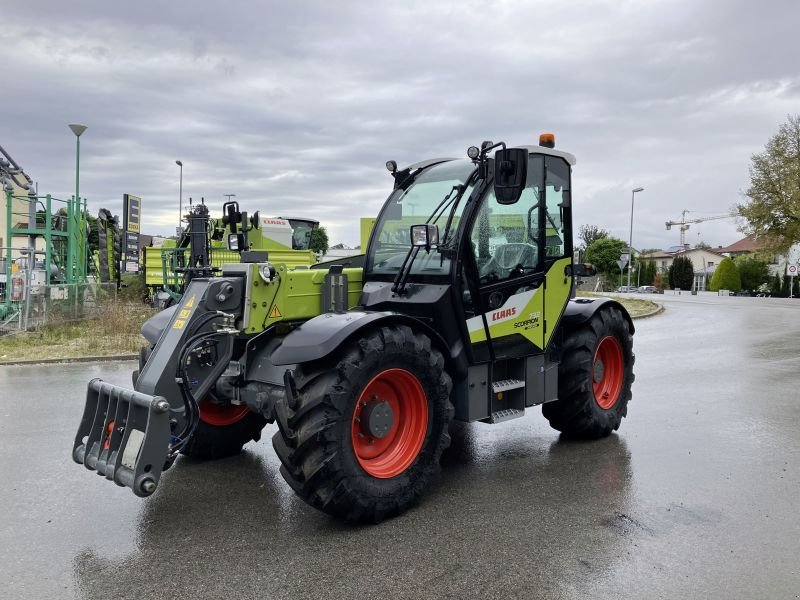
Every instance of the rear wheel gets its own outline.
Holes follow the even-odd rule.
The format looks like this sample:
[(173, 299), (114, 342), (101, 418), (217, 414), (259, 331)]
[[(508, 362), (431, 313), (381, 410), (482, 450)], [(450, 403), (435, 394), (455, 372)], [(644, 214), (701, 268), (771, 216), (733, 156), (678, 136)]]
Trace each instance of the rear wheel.
[(451, 381), (444, 369), (444, 358), (427, 336), (401, 325), (374, 330), (347, 345), (330, 360), (298, 365), (294, 375), (297, 386), (294, 411), (280, 401), (277, 410), (279, 430), (273, 438), (273, 444), (282, 463), (281, 474), (303, 500), (329, 514), (346, 520), (376, 522), (401, 513), (417, 501), (438, 470), (441, 453), (449, 444), (448, 425), (454, 411), (450, 401)]
[(610, 307), (599, 310), (586, 325), (566, 333), (561, 352), (561, 363), (559, 367), (559, 401), (543, 404), (543, 413), (553, 428), (571, 436), (591, 438), (605, 437), (618, 428), (627, 413), (627, 405), (631, 398), (631, 387), (634, 380), (633, 366), (635, 358), (632, 350), (633, 338), (627, 321), (618, 309)]

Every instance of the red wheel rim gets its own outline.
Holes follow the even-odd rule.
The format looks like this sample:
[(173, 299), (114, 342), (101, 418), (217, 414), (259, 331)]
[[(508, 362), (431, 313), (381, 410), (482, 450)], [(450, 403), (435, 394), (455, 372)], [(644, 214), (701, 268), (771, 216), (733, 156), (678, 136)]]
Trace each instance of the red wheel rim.
[(612, 336), (606, 336), (600, 340), (594, 356), (592, 368), (593, 384), (593, 390), (596, 403), (604, 410), (610, 409), (617, 403), (624, 379), (624, 373), (622, 349), (618, 340)]
[(200, 410), (200, 420), (210, 425), (217, 426), (226, 426), (231, 425), (243, 419), (249, 413), (249, 409), (247, 405), (223, 405), (204, 398), (199, 404)]
[[(428, 403), (423, 387), (417, 378), (408, 371), (394, 368), (382, 371), (369, 382), (361, 393), (355, 408), (352, 421), (352, 443), (356, 457), (361, 467), (371, 476), (382, 479), (395, 477), (405, 471), (417, 457), (423, 445), (428, 427)], [(365, 415), (369, 406), (376, 403), (386, 403), (391, 410), (393, 419), (388, 431), (383, 438), (374, 437), (364, 430), (361, 417)]]

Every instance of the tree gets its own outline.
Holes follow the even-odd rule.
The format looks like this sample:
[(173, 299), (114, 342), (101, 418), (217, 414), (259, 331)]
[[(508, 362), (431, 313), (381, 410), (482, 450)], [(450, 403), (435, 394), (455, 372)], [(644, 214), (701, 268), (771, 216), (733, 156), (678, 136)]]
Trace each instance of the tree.
[(654, 260), (644, 260), (642, 263), (641, 285), (654, 285), (654, 281), (656, 274), (656, 266)]
[(329, 241), (326, 229), (320, 226), (312, 230), (309, 245), (310, 249), (317, 253), (325, 254), (329, 248)]
[(608, 231), (599, 228), (598, 226), (585, 224), (580, 227), (578, 235), (584, 249), (588, 249), (595, 240), (607, 238), (609, 235)]
[(784, 276), (782, 279), (782, 283), (780, 293), (779, 295), (782, 297), (788, 297), (790, 293), (790, 287), (792, 282), (792, 278), (788, 276)]
[(780, 296), (782, 288), (782, 283), (780, 275), (776, 273), (772, 279), (770, 283), (770, 295), (775, 297)]
[(789, 115), (787, 121), (781, 125), (777, 133), (767, 142), (764, 152), (752, 156), (750, 168), (750, 185), (746, 192), (748, 200), (738, 206), (738, 212), (747, 222), (744, 232), (763, 240), (776, 251), (785, 254), (792, 245), (800, 240), (800, 115)]
[(694, 280), (694, 268), (690, 259), (683, 256), (677, 256), (670, 267), (668, 273), (670, 287), (674, 289), (690, 290), (693, 286)]
[(733, 291), (739, 291), (742, 287), (741, 279), (739, 271), (734, 261), (730, 258), (724, 258), (717, 267), (712, 277), (709, 287), (710, 291), (717, 291), (723, 289)]
[(750, 291), (755, 291), (764, 284), (768, 282), (770, 278), (768, 265), (763, 261), (756, 258), (744, 258), (736, 261), (741, 279), (741, 285), (742, 289)]
[(664, 288), (664, 283), (663, 278), (664, 280), (662, 273), (658, 272), (656, 272), (654, 277), (653, 280), (653, 286), (655, 286), (661, 292)]
[(617, 262), (620, 258), (621, 254), (627, 252), (628, 247), (627, 243), (622, 240), (610, 237), (604, 237), (594, 240), (586, 250), (585, 257), (586, 261), (592, 264), (598, 272), (608, 281), (620, 272)]

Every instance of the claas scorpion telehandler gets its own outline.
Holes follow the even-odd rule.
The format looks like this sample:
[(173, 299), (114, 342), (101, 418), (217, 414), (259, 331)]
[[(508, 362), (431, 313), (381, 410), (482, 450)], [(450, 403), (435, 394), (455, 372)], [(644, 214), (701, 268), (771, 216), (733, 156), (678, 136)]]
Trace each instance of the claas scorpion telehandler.
[(87, 400), (72, 452), (73, 460), (144, 497), (154, 494), (163, 471), (171, 467), (179, 453), (208, 460), (233, 455), (259, 436), (267, 423), (278, 422), (273, 442), (285, 480), (306, 503), (344, 520), (376, 522), (403, 512), (421, 497), (438, 470), (440, 456), (451, 441), (447, 431), (451, 420), (496, 424), (522, 416), (527, 408), (540, 405), (551, 426), (569, 436), (600, 438), (617, 429), (626, 413), (633, 381), (633, 322), (623, 306), (609, 298), (573, 298), (574, 278), (592, 274), (591, 266), (573, 262), (571, 172), (576, 158), (555, 148), (553, 134), (543, 134), (537, 145), (515, 147), (489, 142), (468, 148), (467, 159), (431, 159), (400, 169), (393, 160), (386, 163), (395, 184), (378, 217), (360, 269), (331, 264), (297, 270), (270, 263), (265, 253), (248, 251), (246, 237), (231, 214), (230, 247), (241, 251), (241, 263), (225, 265), (219, 275), (192, 279), (178, 305), (160, 312), (144, 324), (142, 332), (147, 341), (130, 390), (96, 379), (88, 383)]

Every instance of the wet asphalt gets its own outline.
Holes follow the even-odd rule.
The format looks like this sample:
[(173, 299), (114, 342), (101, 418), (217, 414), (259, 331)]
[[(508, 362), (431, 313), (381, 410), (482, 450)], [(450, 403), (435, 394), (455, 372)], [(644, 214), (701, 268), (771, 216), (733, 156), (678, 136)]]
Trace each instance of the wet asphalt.
[(133, 363), (0, 367), (0, 599), (75, 598), (776, 598), (800, 598), (800, 300), (664, 296), (665, 313), (637, 322), (634, 397), (619, 433), (596, 443), (566, 442), (550, 429), (537, 408), (517, 420), (497, 425), (472, 424), (455, 428), (453, 445), (443, 459), (443, 474), (420, 505), (401, 517), (376, 526), (346, 526), (308, 507), (283, 483), (270, 442), (273, 426), (241, 456), (208, 464), (182, 460), (164, 476), (154, 497), (143, 500), (71, 462), (70, 449), (82, 408), (86, 381), (97, 376), (127, 386)]

